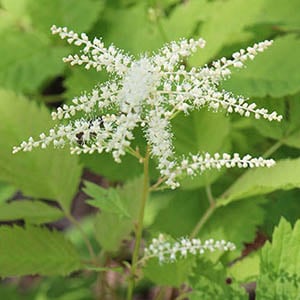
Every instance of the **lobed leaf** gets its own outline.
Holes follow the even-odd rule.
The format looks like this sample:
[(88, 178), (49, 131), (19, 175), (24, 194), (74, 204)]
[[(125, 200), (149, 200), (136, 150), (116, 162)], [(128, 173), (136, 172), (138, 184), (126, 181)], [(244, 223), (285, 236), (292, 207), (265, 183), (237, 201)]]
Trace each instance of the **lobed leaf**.
[(33, 201), (24, 200), (20, 201), (14, 201), (10, 203), (5, 203), (0, 206), (0, 221), (24, 220), (29, 223), (35, 224), (39, 224), (51, 222), (55, 221), (64, 217), (64, 215), (62, 211), (55, 207), (39, 201)]
[(30, 101), (25, 98), (4, 90), (0, 90), (0, 113), (2, 117), (0, 125), (0, 164), (0, 180), (9, 183), (22, 190), (22, 192), (30, 196), (43, 199), (50, 199), (58, 201), (65, 210), (69, 210), (72, 199), (77, 190), (81, 174), (81, 167), (76, 156), (71, 156), (68, 149), (38, 149), (31, 153), (19, 153), (15, 155), (12, 154), (12, 147), (20, 143), (27, 136), (38, 136), (41, 132), (46, 131), (54, 125), (46, 108), (42, 106), (38, 107), (36, 103)]
[(287, 190), (295, 188), (300, 187), (300, 158), (296, 159), (287, 159), (278, 161), (275, 166), (269, 169), (267, 168), (251, 169), (247, 171), (235, 181), (231, 187), (219, 198), (218, 202), (218, 206), (226, 205), (234, 201), (244, 198), (252, 196), (266, 194), (280, 189)]
[(63, 237), (63, 235), (57, 232), (53, 231), (52, 232), (45, 228), (37, 227), (28, 227), (25, 229), (17, 226), (13, 227), (3, 226), (0, 229), (0, 276), (6, 277), (11, 276), (32, 275), (36, 274), (43, 275), (67, 275), (72, 272), (78, 270), (81, 266), (80, 258), (72, 244)]

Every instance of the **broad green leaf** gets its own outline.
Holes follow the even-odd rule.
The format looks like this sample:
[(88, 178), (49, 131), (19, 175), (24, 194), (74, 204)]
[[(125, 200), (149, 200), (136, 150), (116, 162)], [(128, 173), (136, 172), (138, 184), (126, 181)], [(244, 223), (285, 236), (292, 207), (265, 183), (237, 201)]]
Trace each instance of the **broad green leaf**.
[(181, 38), (187, 38), (191, 37), (198, 26), (200, 21), (204, 21), (208, 15), (209, 2), (206, 0), (192, 0), (184, 2), (176, 6), (169, 16), (161, 18), (160, 22), (163, 29), (169, 41), (173, 40), (177, 40)]
[(266, 0), (264, 8), (256, 21), (266, 24), (270, 24), (284, 30), (299, 30), (300, 26), (300, 21), (299, 14), (300, 4), (298, 0), (289, 0), (288, 3), (284, 0)]
[(272, 241), (272, 243), (267, 242), (261, 251), (260, 275), (258, 278), (256, 294), (258, 300), (273, 299), (291, 299), (300, 300), (300, 287), (299, 283), (300, 279), (300, 245), (299, 241), (300, 229), (300, 222), (298, 221), (292, 230), (291, 225), (284, 219), (282, 218), (278, 226), (274, 231)]
[(258, 253), (259, 252), (254, 252), (254, 254), (246, 255), (248, 256), (244, 257), (240, 260), (236, 261), (233, 265), (228, 268), (227, 274), (235, 280), (239, 282), (247, 282), (255, 280), (259, 274), (260, 270), (259, 271), (260, 265), (260, 257)]
[[(173, 129), (174, 133), (174, 140), (175, 150), (179, 155), (183, 154), (187, 155), (191, 153), (208, 152), (212, 154), (228, 150), (228, 137), (230, 130), (230, 124), (229, 119), (224, 114), (211, 112), (205, 110), (196, 111), (187, 116), (181, 115), (174, 119)], [(213, 171), (208, 171), (194, 178), (188, 178), (183, 180), (182, 185), (183, 188), (197, 188), (213, 182), (222, 174), (222, 171), (212, 170)]]
[(262, 206), (266, 201), (264, 198), (252, 198), (244, 201), (236, 202), (224, 207), (217, 208), (217, 209), (200, 232), (199, 235), (202, 239), (206, 239), (213, 238), (218, 240), (223, 239), (234, 243), (240, 252), (244, 247), (244, 243), (248, 243), (253, 241), (255, 237), (257, 229), (264, 222), (265, 212)]
[[(191, 65), (202, 65), (211, 61), (226, 44), (230, 43), (232, 38), (237, 35), (240, 35), (246, 27), (255, 23), (257, 15), (261, 12), (264, 2), (263, 0), (252, 0), (248, 1), (240, 0), (230, 0), (226, 1), (212, 1), (206, 12), (207, 16), (205, 20), (200, 27), (198, 35), (204, 38), (207, 42), (205, 49), (200, 50), (190, 59)], [(199, 10), (199, 15), (201, 12), (201, 7)]]
[(53, 24), (60, 26), (66, 26), (73, 30), (83, 32), (89, 30), (96, 20), (100, 12), (103, 8), (104, 4), (104, 0), (87, 0), (83, 1), (71, 0), (38, 0), (40, 1), (32, 0), (28, 0), (28, 10), (30, 14), (32, 21), (35, 27), (44, 32), (48, 32)]
[(184, 236), (189, 236), (197, 222), (201, 217), (205, 210), (208, 202), (204, 193), (200, 190), (195, 190), (187, 191), (177, 190), (175, 191), (168, 191), (164, 192), (158, 200), (164, 203), (165, 207), (159, 211), (155, 218), (153, 223), (150, 227), (150, 230), (156, 232), (163, 232), (175, 238), (178, 238)]
[(223, 83), (224, 88), (237, 94), (241, 94), (245, 96), (252, 96), (263, 97), (269, 95), (273, 97), (280, 97), (286, 95), (291, 95), (300, 91), (299, 80), (300, 82), (300, 74), (298, 71), (300, 67), (300, 58), (298, 54), (300, 50), (300, 41), (295, 34), (289, 34), (276, 39), (271, 47), (263, 53), (258, 55), (255, 59), (247, 64), (247, 68), (233, 72), (232, 78)]
[(0, 37), (2, 41), (2, 45), (0, 49), (1, 62), (0, 63), (0, 86), (11, 89), (15, 91), (35, 92), (46, 80), (58, 74), (62, 73), (65, 66), (60, 59), (68, 53), (68, 48), (60, 46), (51, 46), (50, 41), (47, 37), (33, 32), (23, 32), (15, 30), (8, 30), (0, 33)]
[(67, 97), (67, 101), (69, 101), (76, 96), (78, 96), (85, 92), (89, 93), (96, 85), (106, 80), (107, 79), (107, 75), (104, 71), (100, 72), (97, 72), (97, 71), (93, 69), (87, 70), (85, 68), (81, 67), (72, 67), (72, 73), (70, 73), (64, 82), (64, 87), (66, 88), (66, 92), (64, 94), (65, 97)]
[(0, 204), (4, 203), (9, 199), (13, 197), (13, 196), (16, 192), (16, 188), (15, 188), (11, 185), (4, 183), (0, 182)]
[(107, 251), (117, 251), (120, 246), (122, 241), (129, 237), (130, 232), (134, 229), (134, 225), (137, 220), (138, 214), (140, 207), (140, 201), (143, 187), (141, 178), (135, 178), (137, 179), (128, 182), (122, 187), (117, 189), (118, 194), (123, 206), (124, 210), (127, 211), (130, 216), (130, 219), (124, 219), (124, 215), (117, 214), (114, 212), (106, 211), (102, 211), (96, 215), (95, 224), (95, 236), (101, 247)]
[(37, 201), (33, 201), (23, 200), (21, 201), (14, 201), (10, 203), (7, 203), (0, 205), (0, 221), (24, 220), (29, 223), (38, 224), (46, 223), (50, 222), (55, 221), (64, 217), (62, 211), (55, 207), (48, 205), (43, 202)]
[(227, 276), (226, 275), (226, 270), (222, 264), (220, 263), (214, 265), (210, 262), (199, 259), (196, 266), (190, 276), (190, 283), (189, 285), (192, 289), (191, 293), (188, 296), (189, 299), (194, 300), (212, 300), (210, 299), (219, 300), (227, 299), (234, 300), (247, 300), (248, 296), (246, 292), (240, 285), (233, 281), (230, 285), (226, 283)]
[(142, 165), (138, 162), (137, 158), (127, 154), (122, 158), (122, 163), (120, 164), (115, 162), (112, 157), (111, 153), (104, 153), (100, 155), (98, 154), (85, 155), (81, 155), (80, 158), (81, 163), (87, 168), (95, 173), (103, 175), (106, 178), (113, 181), (124, 181), (124, 179), (131, 179), (141, 174), (142, 172)]
[(165, 41), (162, 34), (161, 34), (155, 21), (151, 20), (151, 15), (149, 12), (148, 6), (142, 2), (139, 3), (128, 8), (119, 9), (107, 7), (104, 11), (103, 17), (97, 27), (103, 30), (102, 28), (106, 29), (104, 41), (106, 44), (113, 43), (118, 47), (135, 55), (139, 55), (143, 52), (156, 50), (162, 46)]
[(300, 120), (299, 116), (300, 110), (300, 95), (296, 94), (295, 96), (287, 97), (283, 99), (266, 99), (258, 101), (254, 101), (262, 107), (266, 107), (273, 111), (275, 110), (283, 116), (283, 121), (279, 123), (277, 122), (267, 122), (264, 120), (253, 120), (253, 124), (255, 127), (263, 136), (272, 138), (278, 140), (284, 144), (293, 147), (300, 148)]
[(179, 259), (172, 263), (159, 263), (158, 258), (153, 258), (147, 261), (146, 265), (143, 269), (144, 276), (148, 279), (155, 283), (159, 285), (166, 286), (171, 286), (178, 287), (186, 282), (193, 268), (195, 261), (195, 257), (189, 257), (185, 259)]
[(102, 212), (105, 212), (117, 214), (121, 219), (122, 217), (131, 218), (124, 204), (123, 203), (119, 193), (117, 189), (111, 188), (103, 188), (93, 183), (85, 181), (85, 185), (84, 192), (93, 199), (85, 201), (90, 205), (101, 209)]
[(0, 180), (11, 184), (20, 189), (29, 196), (42, 199), (50, 199), (58, 201), (64, 209), (69, 210), (72, 199), (78, 187), (81, 173), (81, 167), (78, 163), (78, 157), (69, 155), (69, 149), (56, 149), (50, 148), (43, 150), (37, 149), (29, 153), (19, 153), (12, 155), (12, 147), (19, 144), (30, 136), (37, 137), (40, 133), (45, 132), (56, 124), (51, 119), (49, 113), (46, 108), (42, 106), (38, 107), (37, 104), (26, 99), (11, 92), (0, 90), (0, 112), (1, 116), (0, 131)]
[(25, 229), (17, 226), (13, 227), (3, 226), (0, 229), (0, 273), (1, 277), (28, 275), (38, 274), (41, 275), (66, 275), (80, 268), (81, 264), (80, 259), (75, 249), (71, 243), (63, 237), (61, 233), (54, 231), (49, 231), (48, 229), (39, 227), (29, 227)]
[(267, 211), (262, 229), (265, 232), (271, 237), (275, 226), (279, 223), (281, 217), (283, 217), (289, 222), (293, 225), (299, 218), (300, 209), (299, 206), (299, 190), (297, 189), (287, 191), (278, 191), (269, 196), (267, 201), (264, 206), (264, 210)]
[(295, 188), (300, 187), (300, 158), (296, 159), (289, 159), (278, 161), (274, 167), (270, 168), (263, 168), (251, 169), (245, 172), (241, 177), (237, 179), (229, 189), (222, 195), (218, 201), (218, 206), (226, 205), (231, 202), (244, 198), (257, 195), (266, 194), (280, 189), (287, 190)]
[(26, 14), (26, 10), (27, 0), (17, 0), (13, 1), (9, 0), (0, 0), (0, 16), (1, 14), (0, 23), (0, 32), (2, 32), (8, 29), (9, 28), (15, 27), (28, 28), (28, 27), (30, 23), (28, 15)]

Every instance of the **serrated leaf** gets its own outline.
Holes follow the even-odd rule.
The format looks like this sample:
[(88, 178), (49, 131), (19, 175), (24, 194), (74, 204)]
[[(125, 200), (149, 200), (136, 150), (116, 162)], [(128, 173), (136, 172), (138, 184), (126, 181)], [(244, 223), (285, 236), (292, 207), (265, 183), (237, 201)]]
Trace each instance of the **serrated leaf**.
[[(230, 130), (230, 124), (229, 119), (221, 113), (216, 113), (202, 110), (193, 112), (187, 117), (183, 115), (179, 115), (174, 121), (173, 127), (175, 151), (179, 154), (183, 154), (187, 155), (191, 153), (208, 152), (212, 154), (221, 151), (227, 151), (223, 148), (230, 148), (226, 145), (229, 140), (228, 137)], [(182, 181), (182, 187), (188, 189), (201, 187), (211, 183), (217, 179), (221, 174), (223, 173), (217, 170), (211, 170), (213, 171), (208, 171), (193, 178), (187, 178)]]
[(224, 195), (222, 195), (218, 201), (218, 206), (226, 205), (231, 202), (244, 198), (252, 196), (266, 194), (280, 189), (287, 190), (295, 188), (300, 187), (300, 158), (296, 159), (289, 159), (278, 161), (274, 167), (270, 168), (263, 168), (251, 169), (245, 172), (241, 177), (237, 179)]
[(234, 72), (231, 78), (222, 84), (224, 88), (237, 94), (241, 94), (245, 96), (258, 97), (264, 97), (268, 95), (275, 97), (280, 97), (286, 95), (291, 95), (300, 91), (299, 83), (300, 79), (300, 75), (298, 71), (300, 67), (300, 58), (298, 54), (300, 50), (300, 40), (295, 34), (290, 34), (277, 38), (272, 46), (265, 52), (257, 56), (254, 61), (247, 63), (247, 68), (240, 70)]
[(66, 26), (75, 31), (84, 32), (90, 29), (90, 28), (96, 20), (100, 12), (103, 8), (104, 4), (104, 0), (87, 0), (83, 1), (71, 0), (41, 0), (37, 1), (33, 0), (28, 0), (28, 10), (30, 14), (32, 21), (35, 27), (44, 32), (48, 32), (51, 26), (54, 24), (58, 26)]
[(230, 285), (226, 283), (226, 271), (224, 267), (221, 263), (215, 265), (210, 262), (199, 259), (198, 258), (198, 262), (194, 270), (191, 274), (190, 283), (191, 288), (192, 286), (192, 291), (189, 295), (189, 299), (194, 300), (212, 300), (210, 299), (219, 300), (227, 299), (234, 300), (247, 300), (248, 296), (246, 292), (240, 285), (233, 281)]
[(34, 32), (23, 32), (15, 30), (6, 30), (0, 34), (2, 45), (0, 49), (0, 54), (1, 58), (0, 65), (0, 86), (16, 91), (35, 92), (45, 80), (62, 73), (64, 66), (60, 59), (68, 53), (68, 47), (56, 46), (51, 46), (50, 41), (47, 37), (41, 35)]
[(272, 243), (267, 242), (261, 251), (260, 275), (258, 279), (256, 294), (258, 300), (267, 299), (293, 299), (297, 300), (300, 299), (300, 259), (299, 255), (300, 251), (299, 234), (300, 236), (300, 222), (298, 221), (292, 230), (291, 225), (284, 219), (282, 218), (278, 226), (274, 231), (272, 241)]
[(39, 201), (33, 201), (23, 200), (21, 201), (14, 201), (10, 203), (7, 203), (0, 205), (0, 221), (24, 220), (27, 222), (34, 224), (40, 224), (55, 221), (64, 217), (62, 211), (55, 207), (51, 206)]
[[(248, 25), (255, 23), (257, 16), (261, 11), (264, 3), (262, 0), (251, 0), (246, 2), (242, 0), (229, 0), (227, 1), (211, 1), (209, 6), (206, 11), (207, 16), (200, 29), (198, 35), (204, 38), (208, 42), (205, 48), (198, 51), (190, 60), (192, 65), (202, 65), (211, 61), (222, 48), (224, 45), (228, 44), (235, 35), (240, 35)], [(201, 9), (199, 9), (199, 14), (201, 13)]]
[(98, 185), (85, 181), (85, 185), (84, 192), (93, 199), (85, 201), (90, 205), (99, 208), (103, 212), (113, 213), (117, 215), (122, 218), (131, 218), (124, 204), (123, 203), (119, 193), (117, 189), (111, 188), (103, 188)]
[(256, 279), (259, 274), (260, 261), (260, 257), (258, 253), (259, 252), (254, 252), (254, 254), (252, 254), (248, 255), (240, 260), (236, 261), (233, 265), (228, 268), (228, 273), (227, 271), (228, 276), (233, 277), (235, 281), (242, 282), (249, 282), (252, 280)]
[(50, 199), (58, 201), (64, 209), (69, 210), (72, 199), (77, 190), (81, 174), (81, 167), (78, 163), (78, 158), (69, 154), (69, 149), (37, 149), (30, 153), (19, 153), (12, 155), (12, 147), (19, 144), (30, 136), (38, 136), (41, 132), (46, 131), (56, 124), (51, 120), (48, 110), (43, 106), (38, 107), (37, 104), (26, 99), (11, 92), (0, 90), (0, 112), (1, 116), (0, 131), (0, 180), (9, 183), (22, 190), (22, 192), (30, 196), (42, 199)]
[(3, 226), (0, 229), (0, 275), (3, 277), (12, 276), (31, 275), (35, 274), (44, 275), (66, 275), (80, 268), (81, 264), (80, 259), (75, 249), (71, 243), (65, 239), (61, 233), (53, 231), (49, 231), (48, 229), (39, 227), (29, 227), (25, 229), (17, 226), (13, 227)]
[(186, 282), (192, 270), (195, 261), (195, 257), (189, 257), (185, 259), (179, 259), (172, 263), (159, 263), (158, 259), (154, 258), (147, 261), (146, 265), (143, 269), (144, 276), (148, 279), (155, 283), (159, 285), (166, 286), (171, 286), (178, 287), (182, 284)]
[(116, 189), (122, 202), (124, 208), (128, 213), (130, 215), (130, 219), (124, 219), (124, 217), (112, 212), (107, 211), (103, 211), (96, 216), (95, 223), (95, 235), (97, 240), (103, 249), (107, 251), (114, 251), (118, 250), (122, 241), (123, 240), (128, 237), (130, 232), (134, 229), (134, 225), (137, 219), (138, 214), (140, 206), (140, 200), (141, 198), (143, 185), (142, 184), (142, 178), (135, 178), (137, 179), (127, 182), (123, 187)]
[(225, 207), (218, 208), (200, 232), (200, 237), (206, 239), (213, 238), (218, 240), (223, 239), (234, 243), (239, 251), (243, 249), (245, 243), (253, 241), (255, 237), (257, 229), (264, 221), (265, 212), (262, 206), (266, 201), (264, 198), (258, 198), (252, 198), (244, 201), (233, 203)]

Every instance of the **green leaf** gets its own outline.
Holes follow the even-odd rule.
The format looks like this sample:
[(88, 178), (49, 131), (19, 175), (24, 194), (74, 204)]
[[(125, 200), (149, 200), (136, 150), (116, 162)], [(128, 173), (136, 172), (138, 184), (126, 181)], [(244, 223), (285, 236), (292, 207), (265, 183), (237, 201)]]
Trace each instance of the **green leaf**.
[(91, 91), (96, 85), (107, 80), (107, 75), (103, 72), (97, 72), (97, 71), (93, 69), (87, 70), (85, 68), (79, 67), (73, 67), (72, 71), (69, 75), (64, 81), (64, 85), (66, 89), (64, 96), (70, 101), (73, 97), (81, 95), (82, 93), (86, 91), (87, 93)]
[(286, 97), (283, 99), (262, 99), (258, 102), (260, 106), (265, 107), (273, 111), (275, 110), (283, 116), (283, 120), (281, 123), (267, 122), (264, 120), (253, 120), (253, 124), (255, 127), (263, 136), (272, 138), (278, 140), (283, 144), (293, 147), (300, 148), (300, 121), (299, 117), (300, 109), (299, 93), (294, 96), (290, 97)]
[(175, 238), (178, 238), (182, 236), (188, 236), (192, 231), (198, 220), (200, 219), (206, 208), (207, 200), (202, 190), (183, 191), (181, 190), (177, 190), (175, 191), (167, 191), (162, 194), (157, 200), (164, 203), (165, 207), (159, 211), (155, 218), (153, 223), (150, 227), (150, 230), (157, 232), (163, 232), (168, 234)]
[(179, 4), (171, 11), (171, 15), (160, 19), (162, 28), (163, 28), (169, 41), (173, 40), (177, 40), (181, 38), (188, 38), (192, 36), (200, 21), (204, 21), (207, 17), (208, 13), (209, 3), (207, 0), (196, 0), (183, 2)]
[(16, 193), (16, 189), (12, 186), (8, 184), (0, 182), (0, 204), (5, 203), (8, 199), (14, 197), (12, 196)]
[(38, 224), (46, 223), (50, 222), (55, 221), (64, 217), (62, 211), (55, 207), (51, 206), (39, 201), (33, 201), (23, 200), (21, 201), (14, 201), (10, 203), (7, 203), (0, 205), (0, 221), (9, 221), (22, 219), (29, 223)]
[(234, 72), (231, 78), (223, 83), (224, 88), (237, 94), (241, 94), (245, 96), (249, 96), (264, 97), (268, 95), (275, 97), (280, 97), (286, 95), (291, 95), (300, 91), (299, 83), (300, 79), (300, 74), (298, 71), (300, 67), (300, 58), (298, 54), (300, 50), (300, 41), (295, 34), (290, 34), (277, 38), (272, 46), (265, 52), (259, 55), (252, 61), (247, 64), (247, 68), (240, 70)]
[(19, 144), (30, 136), (37, 137), (41, 132), (45, 132), (55, 124), (51, 119), (49, 113), (46, 108), (42, 106), (38, 107), (36, 103), (28, 101), (28, 100), (11, 92), (0, 90), (0, 112), (1, 116), (0, 131), (0, 180), (9, 183), (22, 190), (22, 192), (33, 197), (43, 199), (52, 199), (58, 201), (64, 209), (69, 210), (72, 199), (77, 190), (81, 174), (81, 167), (78, 163), (78, 158), (69, 154), (69, 149), (37, 149), (30, 153), (19, 153), (12, 155), (12, 147)]
[(117, 189), (111, 188), (103, 188), (93, 183), (85, 181), (85, 185), (84, 192), (93, 199), (86, 201), (89, 205), (100, 208), (102, 212), (105, 212), (117, 214), (121, 218), (123, 217), (130, 218), (129, 214), (121, 199)]
[(212, 300), (210, 299), (219, 300), (227, 299), (234, 300), (247, 300), (248, 296), (246, 292), (240, 285), (233, 281), (230, 285), (226, 283), (226, 270), (223, 265), (219, 263), (215, 265), (210, 262), (204, 261), (198, 258), (198, 262), (194, 270), (191, 274), (190, 284), (192, 291), (188, 296), (189, 299), (194, 300)]
[[(175, 118), (173, 123), (174, 140), (175, 150), (179, 155), (184, 154), (204, 152), (208, 152), (212, 154), (220, 151), (224, 151), (224, 148), (229, 148), (228, 145), (229, 140), (228, 138), (230, 130), (230, 121), (224, 114), (211, 112), (204, 110), (193, 112), (187, 117), (182, 114)], [(223, 173), (217, 170), (211, 170), (213, 171), (208, 171), (194, 178), (187, 178), (182, 181), (182, 187), (188, 189), (200, 187), (212, 183)]]
[[(239, 36), (244, 29), (254, 23), (255, 23), (257, 15), (259, 14), (262, 9), (264, 3), (260, 0), (252, 0), (248, 1), (238, 0), (230, 0), (226, 1), (216, 1), (210, 2), (210, 4), (206, 11), (207, 16), (200, 28), (198, 35), (202, 37), (207, 41), (207, 45), (203, 50), (199, 50), (190, 60), (192, 65), (202, 65), (211, 61), (224, 46), (230, 43), (235, 36)], [(201, 8), (199, 8), (199, 15), (201, 12)], [(203, 9), (206, 9), (205, 5)]]
[(260, 270), (259, 271), (260, 266), (260, 257), (258, 253), (259, 252), (254, 252), (254, 254), (252, 254), (248, 255), (240, 260), (236, 261), (233, 265), (228, 268), (228, 276), (232, 277), (239, 282), (248, 282), (252, 281), (258, 277)]
[(15, 226), (15, 227), (2, 226), (0, 229), (0, 275), (4, 277), (11, 276), (31, 275), (35, 274), (44, 275), (66, 275), (80, 268), (81, 266), (80, 259), (72, 244), (64, 238), (62, 234), (54, 231), (50, 231), (46, 228), (34, 227), (23, 228)]
[(34, 32), (23, 32), (15, 30), (6, 30), (0, 34), (2, 45), (0, 49), (0, 54), (1, 58), (0, 65), (0, 86), (17, 91), (34, 92), (48, 79), (58, 74), (62, 73), (65, 66), (60, 59), (68, 53), (68, 48), (60, 46), (51, 46), (50, 39)]
[(162, 46), (164, 42), (163, 38), (159, 32), (156, 22), (152, 21), (147, 4), (140, 2), (139, 4), (133, 5), (129, 8), (119, 9), (107, 7), (104, 11), (103, 18), (98, 27), (107, 29), (104, 40), (106, 44), (113, 43), (118, 47), (135, 55), (140, 55), (141, 52), (156, 50)]
[(233, 242), (240, 252), (244, 247), (244, 243), (251, 242), (254, 240), (258, 226), (263, 224), (265, 212), (262, 206), (266, 201), (264, 198), (258, 198), (253, 198), (238, 202), (232, 203), (227, 206), (218, 208), (200, 232), (200, 238), (205, 239), (213, 238), (218, 240), (222, 239)]
[(159, 285), (166, 286), (171, 286), (178, 287), (182, 284), (186, 282), (192, 270), (195, 261), (195, 257), (190, 257), (183, 259), (178, 259), (172, 263), (168, 263), (160, 264), (157, 258), (153, 258), (147, 261), (146, 265), (143, 269), (144, 276), (148, 279), (155, 283)]
[(267, 299), (291, 299), (300, 300), (300, 255), (299, 257), (300, 249), (299, 237), (300, 233), (300, 220), (296, 223), (293, 229), (289, 223), (284, 219), (282, 218), (278, 226), (274, 231), (272, 241), (272, 243), (267, 242), (261, 251), (260, 275), (257, 284), (256, 295), (258, 300)]
[(58, 26), (66, 26), (73, 30), (83, 32), (89, 30), (96, 20), (100, 12), (103, 8), (104, 4), (104, 0), (87, 0), (83, 1), (71, 0), (41, 0), (37, 1), (33, 0), (28, 0), (28, 8), (33, 23), (35, 27), (44, 32), (49, 32), (50, 27), (54, 24)]
[(287, 190), (295, 188), (300, 187), (300, 158), (296, 159), (289, 159), (278, 161), (274, 167), (270, 168), (263, 168), (251, 169), (247, 171), (233, 183), (233, 185), (219, 198), (218, 202), (218, 206), (226, 205), (231, 202), (244, 198), (252, 196), (266, 194), (274, 191), (280, 189)]
[(284, 0), (265, 0), (264, 10), (262, 12), (259, 16), (257, 21), (263, 23), (268, 23), (277, 26), (281, 29), (286, 30), (299, 30), (300, 26), (300, 20), (298, 12), (300, 8), (300, 4), (298, 0), (290, 0), (288, 3)]
[(268, 197), (268, 201), (265, 203), (264, 208), (267, 212), (264, 223), (262, 229), (271, 237), (275, 226), (279, 223), (281, 217), (284, 217), (289, 223), (294, 224), (298, 220), (300, 211), (299, 204), (299, 190), (297, 189), (287, 191), (278, 191), (274, 193)]
[(140, 205), (140, 201), (142, 193), (143, 184), (142, 183), (142, 178), (135, 178), (137, 179), (128, 182), (122, 187), (116, 189), (120, 199), (123, 207), (130, 217), (129, 219), (124, 219), (124, 215), (116, 214), (117, 213), (104, 210), (97, 214), (95, 222), (95, 236), (101, 247), (107, 251), (117, 251), (119, 248), (122, 241), (129, 236), (130, 232), (134, 229), (134, 225), (137, 220)]

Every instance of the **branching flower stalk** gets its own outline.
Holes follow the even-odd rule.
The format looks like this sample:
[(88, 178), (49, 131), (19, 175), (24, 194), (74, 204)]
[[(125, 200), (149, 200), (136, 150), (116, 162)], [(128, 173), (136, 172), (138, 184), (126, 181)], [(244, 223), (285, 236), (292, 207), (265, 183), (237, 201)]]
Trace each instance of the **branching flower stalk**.
[[(105, 70), (110, 74), (110, 80), (100, 84), (91, 91), (73, 99), (71, 105), (64, 104), (52, 113), (53, 120), (62, 120), (61, 124), (55, 126), (46, 133), (41, 133), (36, 140), (32, 137), (13, 148), (13, 154), (22, 151), (30, 151), (38, 147), (44, 149), (50, 146), (61, 147), (68, 145), (72, 154), (111, 152), (115, 162), (120, 163), (123, 156), (128, 153), (138, 158), (144, 165), (144, 187), (139, 218), (136, 228), (136, 242), (132, 260), (131, 277), (128, 290), (127, 299), (132, 298), (143, 226), (144, 210), (149, 191), (148, 165), (150, 156), (155, 161), (161, 176), (151, 190), (158, 189), (163, 185), (172, 189), (179, 188), (181, 177), (198, 175), (209, 169), (236, 168), (272, 167), (275, 163), (274, 159), (254, 158), (249, 155), (209, 153), (188, 153), (181, 157), (176, 155), (173, 144), (173, 134), (170, 121), (180, 113), (187, 115), (194, 110), (206, 108), (215, 112), (221, 110), (229, 114), (237, 113), (245, 117), (263, 118), (270, 121), (281, 121), (282, 116), (263, 108), (258, 108), (255, 103), (250, 103), (242, 96), (236, 96), (225, 90), (220, 89), (219, 84), (230, 76), (232, 68), (243, 68), (245, 60), (252, 59), (271, 45), (273, 41), (264, 41), (234, 53), (230, 59), (222, 58), (214, 62), (209, 66), (187, 69), (183, 63), (184, 59), (205, 46), (204, 39), (183, 39), (178, 42), (171, 42), (152, 55), (144, 54), (137, 59), (112, 45), (106, 47), (101, 39), (95, 38), (91, 41), (85, 33), (78, 34), (63, 27), (52, 26), (51, 30), (69, 43), (82, 47), (80, 54), (66, 56), (63, 60), (72, 65), (83, 65), (87, 70), (93, 68), (98, 71)], [(133, 149), (134, 129), (141, 128), (147, 142), (147, 151), (145, 157)], [(76, 118), (78, 112), (82, 116)]]

